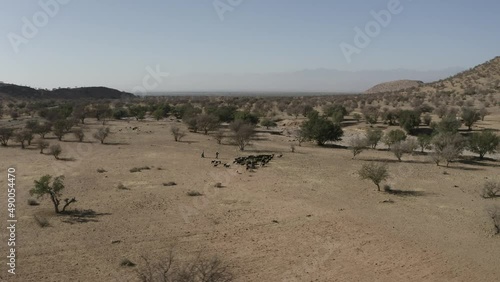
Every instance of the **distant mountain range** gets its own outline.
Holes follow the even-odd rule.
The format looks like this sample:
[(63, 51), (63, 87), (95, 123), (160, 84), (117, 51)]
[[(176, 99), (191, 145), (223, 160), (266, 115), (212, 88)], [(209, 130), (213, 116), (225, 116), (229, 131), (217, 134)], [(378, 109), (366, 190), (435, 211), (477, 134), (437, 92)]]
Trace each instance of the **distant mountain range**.
[(341, 93), (360, 93), (377, 84), (389, 81), (410, 79), (426, 82), (436, 81), (456, 74), (464, 70), (463, 68), (449, 68), (441, 70), (427, 71), (417, 71), (404, 69), (388, 70), (354, 71), (344, 71), (320, 68), (322, 69), (310, 69), (293, 72), (272, 73), (262, 74), (203, 74), (203, 73), (180, 75), (171, 75), (163, 85), (167, 92), (194, 91), (206, 91), (210, 92), (219, 91), (229, 92), (233, 91), (258, 92), (318, 92)]

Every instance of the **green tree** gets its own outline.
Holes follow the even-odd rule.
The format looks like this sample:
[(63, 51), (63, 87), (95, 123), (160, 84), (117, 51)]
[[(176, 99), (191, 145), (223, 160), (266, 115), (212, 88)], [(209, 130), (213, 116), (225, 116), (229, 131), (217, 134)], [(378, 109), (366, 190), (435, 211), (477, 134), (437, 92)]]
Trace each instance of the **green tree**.
[(421, 153), (425, 153), (424, 152), (425, 149), (430, 149), (431, 147), (432, 136), (424, 134), (422, 134), (417, 137), (417, 141), (421, 149)]
[(219, 127), (219, 121), (217, 117), (213, 115), (202, 114), (202, 115), (197, 116), (196, 120), (197, 126), (199, 129), (203, 131), (205, 135), (207, 135), (209, 131), (213, 131)]
[(340, 140), (343, 135), (343, 131), (339, 125), (334, 123), (326, 118), (327, 117), (320, 116), (318, 112), (312, 112), (309, 116), (307, 121), (302, 124), (301, 129), (303, 136), (310, 140), (316, 141), (318, 145), (323, 146), (326, 142), (331, 141), (335, 142)]
[(406, 110), (404, 110), (399, 113), (399, 117), (398, 120), (399, 124), (408, 134), (412, 133), (414, 129), (418, 127), (420, 123), (420, 119), (421, 113), (416, 111)]
[(14, 135), (14, 129), (8, 128), (0, 128), (0, 142), (1, 146), (7, 147), (9, 139)]
[(276, 122), (273, 121), (267, 118), (266, 118), (262, 120), (260, 124), (262, 124), (260, 125), (266, 127), (266, 129), (269, 129), (271, 127), (275, 127), (277, 126)]
[(500, 141), (500, 137), (490, 130), (487, 130), (480, 133), (476, 133), (472, 134), (469, 140), (468, 144), (468, 148), (473, 152), (479, 154), (480, 159), (483, 159), (486, 154), (492, 154), (496, 153), (499, 148)]
[(394, 129), (396, 130), (392, 130), (385, 135), (383, 139), (384, 143), (390, 148), (391, 148), (391, 145), (406, 140), (407, 136), (404, 131), (403, 131), (399, 129)]
[(456, 117), (452, 115), (448, 115), (448, 116), (443, 117), (441, 121), (436, 125), (435, 129), (440, 133), (457, 133), (461, 125), (461, 123)]
[(370, 146), (374, 150), (382, 138), (384, 134), (382, 130), (378, 128), (369, 128), (366, 132), (365, 137), (366, 135), (367, 145)]
[(65, 187), (63, 183), (64, 176), (55, 177), (51, 184), (52, 176), (46, 175), (37, 180), (34, 181), (35, 187), (29, 191), (30, 195), (34, 195), (38, 198), (42, 198), (46, 196), (49, 196), (53, 204), (56, 213), (64, 213), (67, 207), (72, 203), (76, 202), (76, 198), (67, 199), (69, 198), (64, 199), (65, 204), (64, 204), (62, 209), (58, 209), (61, 203), (62, 192)]
[(247, 111), (239, 111), (235, 113), (235, 120), (241, 120), (247, 123), (249, 123), (253, 125), (255, 125), (259, 123), (259, 118), (258, 116)]
[(358, 172), (360, 178), (364, 180), (368, 179), (372, 181), (377, 187), (378, 191), (380, 191), (380, 184), (381, 182), (386, 180), (389, 176), (388, 170), (386, 166), (386, 165), (374, 163), (369, 163), (371, 164), (364, 164), (360, 170)]
[(462, 108), (462, 113), (461, 117), (463, 121), (465, 126), (467, 126), (469, 131), (472, 130), (472, 125), (481, 119), (481, 117), (480, 113), (476, 110), (472, 108), (464, 108), (463, 110)]

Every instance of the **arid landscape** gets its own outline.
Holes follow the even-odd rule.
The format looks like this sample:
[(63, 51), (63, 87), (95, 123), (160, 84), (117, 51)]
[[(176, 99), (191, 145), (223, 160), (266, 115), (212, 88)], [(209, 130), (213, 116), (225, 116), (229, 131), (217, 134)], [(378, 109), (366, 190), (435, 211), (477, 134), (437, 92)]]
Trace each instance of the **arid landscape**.
[[(0, 281), (445, 281), (497, 281), (500, 276), (500, 157), (499, 153), (500, 109), (500, 56), (488, 62), (449, 78), (408, 88), (370, 94), (278, 97), (186, 96), (139, 97), (104, 89), (62, 89), (59, 94), (11, 85), (1, 85), (0, 155), (1, 187), (8, 187), (7, 170), (15, 168), (18, 267), (14, 278), (4, 271), (0, 272)], [(167, 266), (170, 255), (174, 257), (169, 280), (147, 275), (161, 270), (157, 263)], [(211, 273), (211, 278), (181, 279), (176, 274)], [(2, 207), (7, 207), (7, 193), (0, 193)], [(2, 256), (10, 250), (2, 243), (0, 249)], [(7, 242), (9, 233), (1, 232), (2, 241)], [(7, 219), (7, 208), (2, 208), (0, 216)], [(51, 195), (59, 200), (56, 212)]]

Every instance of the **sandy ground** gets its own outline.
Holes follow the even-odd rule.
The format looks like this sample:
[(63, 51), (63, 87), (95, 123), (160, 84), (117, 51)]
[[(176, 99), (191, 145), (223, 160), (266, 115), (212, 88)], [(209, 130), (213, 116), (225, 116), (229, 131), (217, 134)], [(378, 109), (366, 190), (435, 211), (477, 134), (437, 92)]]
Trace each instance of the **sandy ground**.
[[(160, 259), (173, 246), (180, 261), (194, 257), (218, 255), (232, 265), (238, 281), (499, 281), (500, 237), (493, 236), (493, 227), (485, 209), (500, 199), (486, 200), (480, 197), (478, 191), (487, 179), (499, 179), (499, 161), (486, 161), (480, 164), (468, 163), (454, 163), (448, 168), (435, 166), (426, 156), (405, 156), (400, 164), (389, 151), (364, 151), (354, 161), (347, 149), (320, 148), (306, 143), (291, 154), (289, 137), (262, 134), (243, 154), (233, 145), (219, 145), (209, 136), (190, 133), (180, 142), (174, 142), (168, 130), (174, 121), (151, 122), (113, 121), (109, 124), (113, 133), (106, 146), (96, 143), (75, 143), (69, 134), (65, 139), (62, 157), (75, 160), (58, 161), (34, 148), (22, 150), (17, 146), (0, 149), (1, 187), (6, 187), (6, 170), (11, 165), (17, 167), (18, 263), (15, 276), (8, 274), (2, 262), (0, 281), (137, 281), (135, 270), (142, 265), (141, 256)], [(40, 200), (40, 206), (28, 206), (27, 201), (34, 180), (45, 174), (65, 175), (65, 196), (75, 196), (78, 201), (73, 208), (94, 210), (97, 214), (83, 222), (67, 223), (68, 217), (55, 216), (49, 199)], [(405, 197), (377, 192), (374, 184), (359, 179), (356, 172), (363, 164), (374, 161), (387, 161), (391, 176), (389, 183), (393, 188), (413, 192)], [(218, 150), (222, 160), (229, 162), (237, 156), (262, 153), (284, 153), (283, 158), (274, 158), (268, 166), (250, 173), (240, 166), (213, 167), (210, 162)], [(0, 195), (1, 238), (0, 251), (4, 261), (7, 253), (6, 212), (6, 188)], [(489, 116), (480, 126), (500, 125), (500, 115)], [(48, 218), (51, 227), (40, 228), (34, 220), (34, 215)], [(135, 267), (120, 267), (120, 261), (126, 257), (139, 265)], [(87, 139), (99, 125), (93, 120), (88, 120)], [(202, 197), (189, 197), (185, 193), (191, 189), (203, 193)], [(132, 174), (129, 169), (148, 165), (150, 169)], [(164, 187), (161, 183), (175, 181), (178, 186)], [(131, 190), (116, 189), (120, 182)], [(216, 182), (221, 182), (225, 188), (212, 188)], [(106, 173), (97, 173), (98, 168), (106, 169)], [(204, 150), (207, 158), (201, 159), (200, 154)]]

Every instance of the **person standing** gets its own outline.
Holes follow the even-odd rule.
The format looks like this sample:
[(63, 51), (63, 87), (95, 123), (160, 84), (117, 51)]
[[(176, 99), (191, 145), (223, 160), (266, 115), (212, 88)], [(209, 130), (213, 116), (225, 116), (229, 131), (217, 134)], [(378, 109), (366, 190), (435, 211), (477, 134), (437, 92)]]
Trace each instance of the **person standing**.
[(216, 152), (216, 158), (217, 160), (219, 156), (219, 152)]

